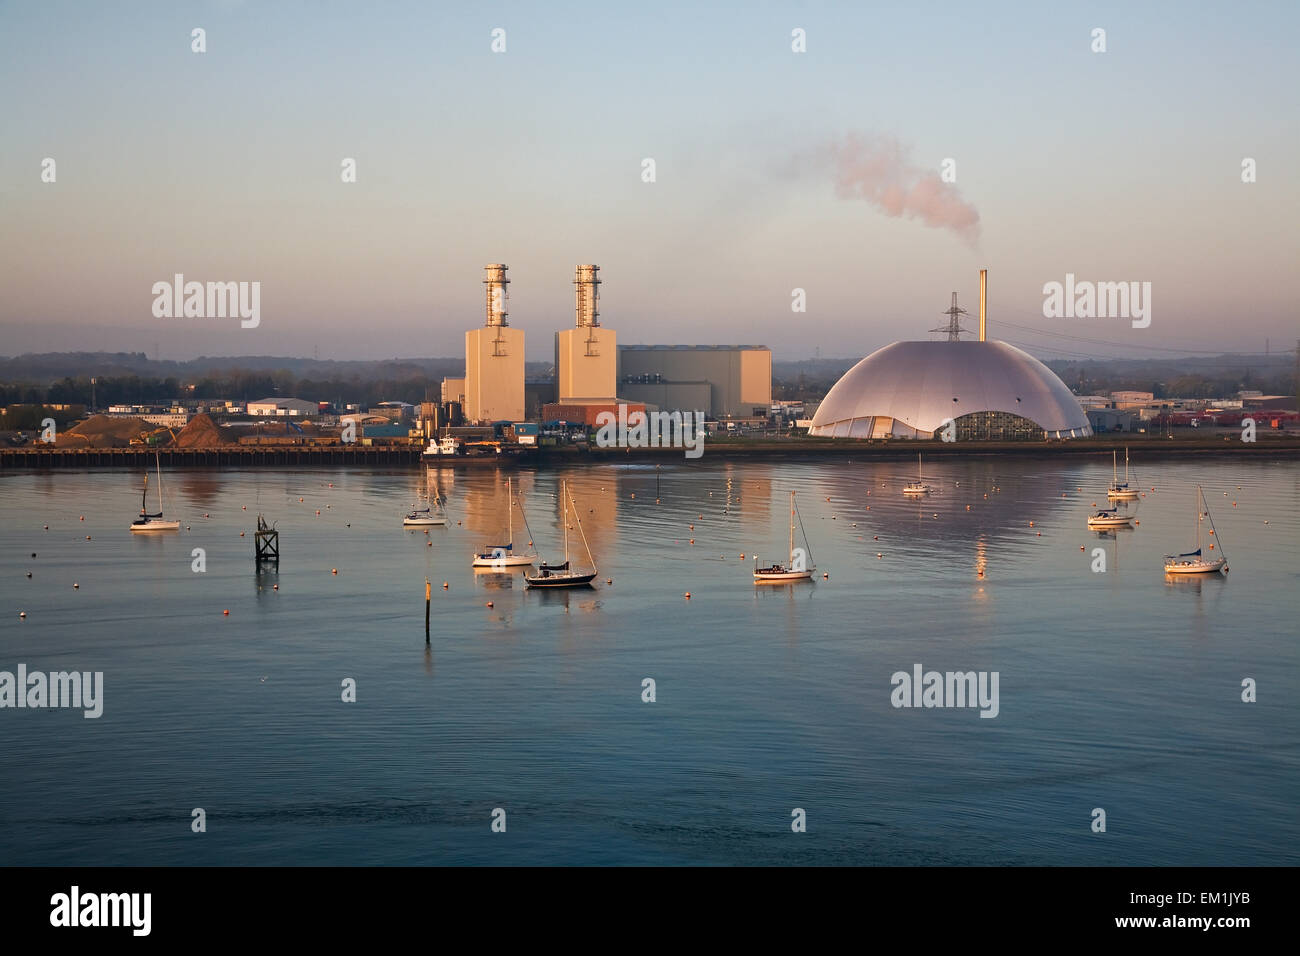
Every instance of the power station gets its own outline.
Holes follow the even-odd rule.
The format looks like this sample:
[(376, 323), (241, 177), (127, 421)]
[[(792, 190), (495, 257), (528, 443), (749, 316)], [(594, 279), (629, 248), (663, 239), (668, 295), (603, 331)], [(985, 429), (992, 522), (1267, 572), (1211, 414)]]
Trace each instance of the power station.
[(464, 391), (464, 416), (471, 422), (488, 422), (502, 420), (519, 421), (524, 418), (525, 336), (522, 330), (510, 328), (508, 324), (508, 290), (507, 265), (496, 263), (485, 266), (486, 323), (484, 327), (466, 332), (466, 369)]

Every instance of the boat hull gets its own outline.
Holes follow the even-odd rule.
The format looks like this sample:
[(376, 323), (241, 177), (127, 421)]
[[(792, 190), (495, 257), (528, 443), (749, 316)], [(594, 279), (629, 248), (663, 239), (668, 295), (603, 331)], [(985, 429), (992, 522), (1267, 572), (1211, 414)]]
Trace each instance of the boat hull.
[(536, 563), (537, 557), (525, 555), (506, 555), (495, 557), (476, 555), (473, 560), (472, 567), (479, 569), (490, 569), (531, 566)]
[(445, 526), (448, 521), (444, 518), (422, 518), (414, 519), (408, 518), (403, 520), (403, 527), (424, 527)]
[(1164, 569), (1166, 574), (1177, 575), (1214, 573), (1226, 569), (1226, 559), (1218, 559), (1213, 561), (1200, 561), (1177, 563), (1171, 564), (1166, 562)]
[(757, 570), (753, 574), (754, 584), (773, 584), (777, 585), (802, 581), (812, 581), (816, 568), (799, 571), (792, 570), (784, 571)]
[(599, 571), (588, 572), (565, 572), (553, 573), (544, 577), (539, 575), (524, 575), (528, 588), (568, 588), (589, 586), (597, 575)]
[(1088, 529), (1106, 529), (1126, 527), (1132, 527), (1133, 517), (1116, 517), (1100, 518), (1090, 517), (1087, 522)]
[(129, 530), (133, 533), (153, 533), (174, 531), (178, 531), (180, 527), (180, 521), (168, 521), (155, 520), (142, 524), (132, 524)]
[(1131, 490), (1111, 490), (1106, 493), (1109, 500), (1120, 501), (1135, 500), (1139, 498), (1139, 492)]

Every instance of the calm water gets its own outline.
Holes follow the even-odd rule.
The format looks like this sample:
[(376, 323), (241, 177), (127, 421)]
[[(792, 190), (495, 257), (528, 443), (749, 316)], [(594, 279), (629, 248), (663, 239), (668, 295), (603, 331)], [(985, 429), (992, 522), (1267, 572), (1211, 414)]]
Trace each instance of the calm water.
[[(919, 505), (901, 498), (907, 464), (726, 464), (708, 457), (662, 467), (659, 505), (654, 465), (516, 473), (531, 529), (544, 556), (561, 548), (555, 490), (568, 477), (601, 571), (595, 591), (527, 593), (518, 577), (473, 573), (471, 552), (505, 535), (505, 473), (441, 473), (453, 525), (425, 533), (400, 527), (422, 481), (409, 471), (183, 472), (164, 475), (169, 506), (189, 529), (145, 539), (125, 530), (140, 505), (138, 472), (0, 475), (0, 669), (104, 671), (104, 716), (86, 721), (77, 710), (0, 709), (0, 861), (12, 864), (255, 864), (496, 863), (1293, 864), (1300, 862), (1300, 656), (1297, 652), (1300, 467), (1291, 462), (1148, 463), (1140, 468), (1139, 528), (1104, 538), (1084, 530), (1084, 517), (1110, 478), (1109, 463), (1038, 463), (996, 459), (926, 464), (942, 491)], [(919, 662), (927, 669), (999, 671), (1000, 715), (982, 720), (973, 709), (894, 709), (890, 676)], [(1195, 483), (1202, 482), (1232, 573), (1168, 584), (1159, 558), (1191, 547)], [(819, 576), (814, 585), (758, 590), (750, 583), (751, 558), (784, 559), (788, 492), (795, 489)], [(283, 556), (277, 573), (254, 573), (252, 530), (259, 508), (279, 525)], [(432, 643), (424, 646), (424, 578), (434, 580)], [(1242, 678), (1258, 681), (1258, 704), (1240, 701)], [(1092, 808), (1107, 810), (1107, 833), (1090, 832)], [(807, 810), (807, 833), (790, 832), (793, 807)], [(190, 832), (194, 807), (206, 809), (207, 833)], [(657, 702), (641, 702), (642, 678), (655, 678)], [(495, 807), (506, 809), (507, 833), (490, 832)], [(356, 680), (357, 703), (340, 701), (343, 679)], [(1094, 574), (1092, 548), (1104, 548), (1109, 570)], [(206, 572), (192, 571), (192, 548), (206, 549)]]

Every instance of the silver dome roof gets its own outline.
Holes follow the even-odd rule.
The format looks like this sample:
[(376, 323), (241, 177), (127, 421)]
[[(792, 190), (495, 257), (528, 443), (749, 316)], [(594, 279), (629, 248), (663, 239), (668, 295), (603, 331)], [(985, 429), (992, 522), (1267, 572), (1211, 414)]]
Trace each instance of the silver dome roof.
[(1091, 435), (1087, 415), (1062, 381), (1040, 361), (1014, 346), (999, 341), (912, 342), (891, 343), (861, 360), (834, 385), (814, 415), (811, 431), (815, 434), (836, 423), (873, 417), (888, 417), (922, 432), (934, 433), (948, 420), (979, 411), (1007, 412), (1030, 420), (1049, 432), (1075, 430)]

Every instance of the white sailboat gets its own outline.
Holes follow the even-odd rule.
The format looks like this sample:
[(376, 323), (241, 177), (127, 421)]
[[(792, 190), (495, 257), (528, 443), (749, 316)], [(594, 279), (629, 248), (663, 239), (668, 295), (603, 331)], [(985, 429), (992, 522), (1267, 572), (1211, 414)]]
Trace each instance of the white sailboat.
[(916, 482), (910, 482), (903, 488), (903, 494), (907, 496), (913, 496), (917, 497), (927, 495), (931, 493), (932, 489), (930, 485), (924, 482), (921, 472), (921, 453), (918, 451), (918, 476)]
[(180, 521), (165, 520), (162, 493), (162, 484), (160, 462), (160, 455), (156, 453), (158, 485), (158, 513), (148, 513), (145, 504), (147, 493), (147, 470), (145, 474), (145, 478), (140, 516), (132, 523), (129, 530), (134, 533), (148, 533), (170, 531), (179, 531)]
[(541, 564), (536, 574), (523, 573), (529, 588), (559, 588), (588, 586), (598, 573), (582, 528), (580, 517), (574, 503), (575, 521), (583, 539), (591, 569), (571, 568), (569, 556), (567, 512), (572, 499), (567, 490), (567, 483), (562, 483), (561, 495), (564, 500), (564, 509), (563, 513), (565, 562), (559, 565), (551, 565), (546, 562)]
[(782, 584), (811, 579), (816, 569), (800, 517), (799, 522), (805, 548), (796, 551), (794, 545), (794, 531), (797, 515), (795, 500), (795, 493), (790, 491), (790, 536), (789, 541), (790, 567), (778, 564), (763, 568), (758, 567), (758, 556), (755, 554), (753, 577), (755, 584)]
[(515, 503), (513, 494), (512, 477), (508, 477), (508, 534), (506, 543), (502, 545), (488, 545), (474, 556), (472, 564), (473, 568), (487, 568), (498, 570), (513, 567), (532, 566), (536, 561), (538, 556), (533, 546), (531, 531), (527, 524), (526, 516), (520, 502), (519, 506), (529, 538), (527, 553), (516, 554), (513, 548), (513, 511)]
[(403, 520), (403, 527), (422, 527), (445, 526), (448, 522), (435, 479), (434, 486), (434, 496), (431, 506), (421, 509), (412, 509)]
[(1113, 451), (1113, 479), (1108, 489), (1107, 495), (1108, 499), (1113, 501), (1122, 500), (1135, 500), (1140, 496), (1137, 488), (1131, 488), (1129, 482), (1129, 455), (1128, 450), (1126, 446), (1126, 461), (1125, 480), (1121, 483), (1118, 478), (1117, 465), (1117, 452)]
[(1087, 528), (1094, 530), (1102, 530), (1133, 526), (1134, 516), (1130, 515), (1122, 515), (1114, 511), (1103, 509), (1089, 516), (1087, 520)]
[[(1195, 515), (1196, 526), (1195, 531), (1196, 549), (1191, 552), (1175, 555), (1164, 556), (1164, 569), (1167, 575), (1228, 572), (1226, 557), (1221, 547), (1215, 546), (1218, 539), (1201, 487), (1197, 485), (1197, 505)], [(1208, 550), (1218, 550), (1218, 557), (1207, 557), (1202, 546), (1201, 531), (1201, 511), (1204, 505), (1204, 518), (1210, 521), (1210, 536), (1215, 537), (1215, 542), (1209, 543)]]

